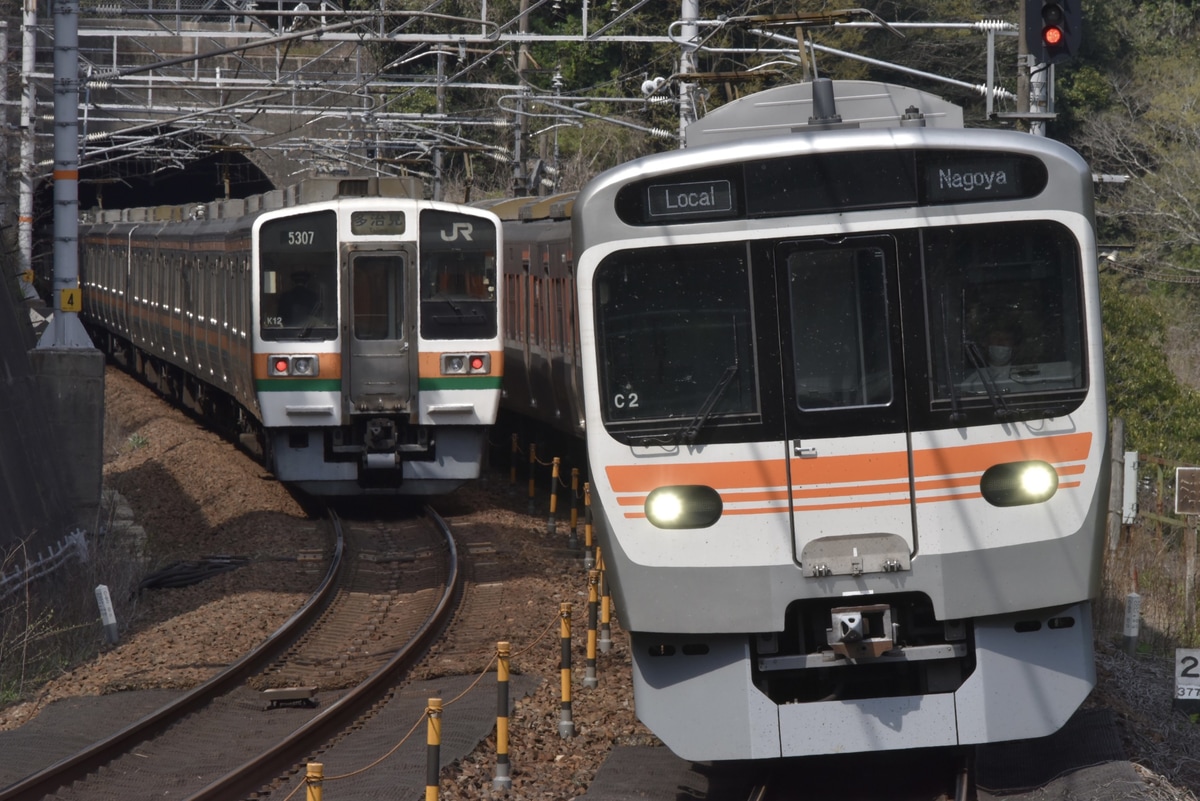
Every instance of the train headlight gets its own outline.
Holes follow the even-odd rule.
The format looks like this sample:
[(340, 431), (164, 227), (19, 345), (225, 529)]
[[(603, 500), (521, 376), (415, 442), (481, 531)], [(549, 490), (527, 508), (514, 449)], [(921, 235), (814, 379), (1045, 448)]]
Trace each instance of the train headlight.
[(999, 507), (1033, 504), (1044, 502), (1053, 496), (1058, 489), (1059, 479), (1056, 470), (1049, 464), (1043, 461), (1026, 461), (995, 465), (984, 472), (980, 483), (981, 493), (988, 502)]
[(282, 376), (315, 377), (319, 375), (319, 360), (317, 356), (309, 354), (303, 355), (286, 354), (269, 356), (269, 374), (274, 377)]
[(318, 371), (318, 362), (316, 358), (311, 356), (297, 356), (292, 358), (292, 375), (311, 377), (316, 375)]
[(700, 485), (682, 485), (657, 488), (648, 495), (644, 508), (647, 518), (655, 527), (666, 529), (704, 528), (714, 524), (722, 514), (723, 506), (720, 496), (713, 488)]
[(490, 354), (484, 353), (476, 353), (472, 354), (441, 354), (441, 371), (443, 375), (477, 375), (490, 373)]

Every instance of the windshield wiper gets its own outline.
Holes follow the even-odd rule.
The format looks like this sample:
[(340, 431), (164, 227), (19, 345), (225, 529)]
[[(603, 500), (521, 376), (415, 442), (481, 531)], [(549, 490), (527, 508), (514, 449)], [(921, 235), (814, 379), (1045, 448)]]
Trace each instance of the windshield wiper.
[(716, 405), (720, 400), (731, 383), (739, 368), (737, 360), (726, 369), (696, 414), (688, 424), (679, 430), (674, 438), (676, 442), (682, 442), (689, 445), (693, 443), (699, 431), (711, 416)]
[(982, 383), (992, 404), (997, 419), (1007, 419), (1011, 417), (1012, 413), (1004, 399), (1002, 394), (996, 386), (992, 377), (990, 369), (987, 365), (981, 349), (976, 343), (970, 340), (965, 340), (964, 345), (967, 352), (980, 377)]

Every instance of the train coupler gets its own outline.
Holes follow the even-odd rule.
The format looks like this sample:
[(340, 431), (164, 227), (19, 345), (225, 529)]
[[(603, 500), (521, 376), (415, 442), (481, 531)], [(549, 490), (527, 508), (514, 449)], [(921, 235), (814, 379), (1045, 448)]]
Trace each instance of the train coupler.
[(896, 627), (892, 620), (892, 608), (887, 603), (852, 607), (838, 607), (830, 610), (831, 624), (827, 631), (827, 642), (834, 653), (849, 659), (876, 658), (894, 649), (897, 636)]

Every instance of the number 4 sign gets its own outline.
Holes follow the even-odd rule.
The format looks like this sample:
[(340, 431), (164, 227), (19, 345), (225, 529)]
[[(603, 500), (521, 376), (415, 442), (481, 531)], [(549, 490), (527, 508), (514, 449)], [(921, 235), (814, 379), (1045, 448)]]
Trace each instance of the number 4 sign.
[(1176, 649), (1175, 684), (1175, 706), (1189, 712), (1200, 712), (1200, 649)]

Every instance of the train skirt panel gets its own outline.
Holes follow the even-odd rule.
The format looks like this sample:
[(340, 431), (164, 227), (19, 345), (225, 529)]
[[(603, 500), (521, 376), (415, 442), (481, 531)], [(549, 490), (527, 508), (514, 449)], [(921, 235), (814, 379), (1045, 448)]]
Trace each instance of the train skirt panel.
[[(749, 637), (733, 635), (702, 637), (634, 632), (631, 636), (635, 700), (639, 718), (682, 758), (697, 760), (761, 759), (913, 748), (957, 746), (1048, 735), (1059, 729), (1081, 704), (1095, 683), (1089, 603), (975, 620), (970, 622), (971, 638), (957, 649), (947, 648), (921, 655), (898, 656), (830, 667), (814, 658), (802, 670), (831, 675), (824, 683), (830, 690), (829, 696), (807, 699), (790, 697), (784, 689), (772, 697), (761, 690), (754, 665), (772, 667), (770, 657), (755, 658)], [(836, 698), (838, 687), (856, 687), (865, 697)], [(860, 680), (832, 675), (858, 672), (874, 674)], [(912, 692), (893, 694), (896, 687), (914, 687)]]

